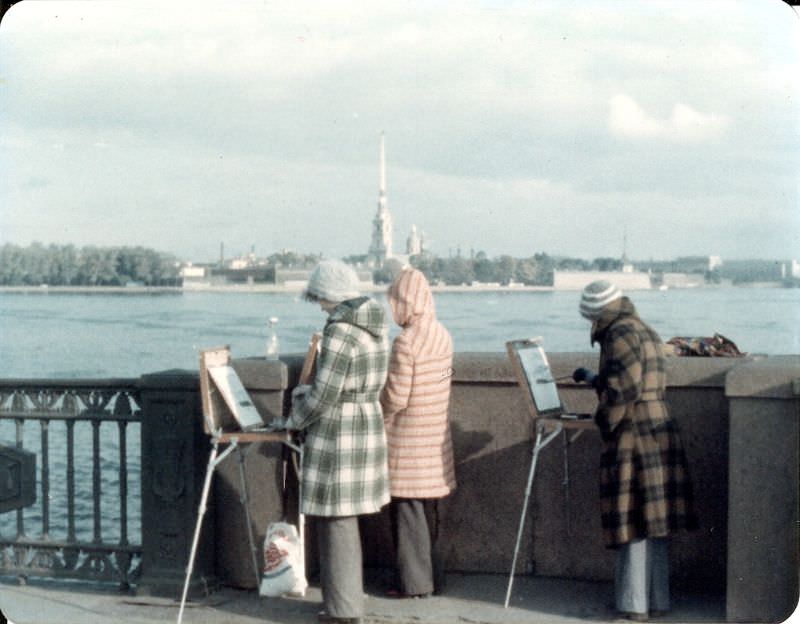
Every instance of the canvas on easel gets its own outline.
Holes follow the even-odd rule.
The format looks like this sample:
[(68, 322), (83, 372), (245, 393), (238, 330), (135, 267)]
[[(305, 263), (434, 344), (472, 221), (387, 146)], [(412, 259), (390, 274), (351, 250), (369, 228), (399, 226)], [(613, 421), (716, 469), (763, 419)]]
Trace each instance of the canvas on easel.
[(541, 338), (508, 341), (506, 345), (511, 363), (519, 384), (524, 391), (526, 402), (534, 418), (541, 417), (557, 416), (561, 414), (562, 407), (556, 384), (543, 348)]
[(219, 430), (229, 430), (233, 428), (243, 431), (264, 427), (262, 419), (243, 384), (231, 364), (230, 351), (228, 346), (200, 351), (200, 379), (205, 431), (210, 434)]
[(566, 424), (571, 428), (590, 428), (593, 424), (590, 413), (576, 414), (566, 412), (541, 339), (537, 338), (507, 341), (506, 345), (513, 370), (525, 397), (526, 403), (534, 419), (555, 419), (573, 422)]
[(298, 381), (299, 384), (311, 384), (316, 373), (316, 365), (321, 346), (321, 340), (322, 336), (321, 332), (315, 332), (310, 339), (309, 345), (300, 374)]

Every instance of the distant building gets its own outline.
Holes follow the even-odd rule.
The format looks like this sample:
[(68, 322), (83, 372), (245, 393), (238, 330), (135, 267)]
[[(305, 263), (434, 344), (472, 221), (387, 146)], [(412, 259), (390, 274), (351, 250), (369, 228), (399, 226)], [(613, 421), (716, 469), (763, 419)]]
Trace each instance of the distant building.
[(243, 270), (253, 265), (248, 258), (235, 258), (230, 260), (228, 264), (228, 268), (232, 270)]
[(696, 273), (703, 274), (708, 271), (712, 270), (712, 267), (722, 266), (722, 260), (717, 256), (688, 256), (686, 257), (680, 257), (670, 262), (671, 266), (667, 270), (671, 272), (682, 273)]
[(221, 267), (226, 267), (233, 271), (250, 269), (254, 267), (267, 265), (267, 261), (256, 257), (254, 247), (251, 247), (250, 253), (233, 258), (226, 262), (222, 257), (221, 260)]
[(207, 268), (202, 266), (196, 266), (190, 263), (185, 265), (180, 268), (179, 275), (184, 279), (198, 279), (206, 277)]
[[(647, 290), (652, 288), (652, 282), (650, 272), (637, 271), (627, 256), (627, 232), (623, 237), (623, 246), (621, 258), (618, 264), (620, 270), (604, 270), (582, 271), (553, 270), (553, 289), (558, 290), (581, 290), (586, 286), (596, 280), (606, 280), (613, 283), (622, 290)], [(616, 263), (611, 263), (600, 267), (612, 269)]]
[(312, 269), (279, 268), (275, 268), (275, 284), (291, 288), (295, 288), (299, 290), (306, 286)]
[(632, 263), (628, 260), (627, 253), (627, 230), (626, 228), (623, 238), (623, 247), (621, 261), (621, 269), (623, 273), (633, 273), (635, 269)]
[(671, 288), (690, 288), (702, 286), (709, 283), (722, 284), (724, 280), (724, 263), (720, 256), (711, 255), (707, 256), (688, 256), (667, 260), (637, 262), (637, 268), (646, 270), (652, 274), (655, 284)]
[(555, 290), (581, 290), (590, 283), (597, 280), (607, 280), (613, 283), (623, 290), (647, 290), (651, 288), (651, 282), (650, 277), (647, 273), (630, 271), (625, 272), (617, 271), (561, 271), (555, 270), (553, 274), (553, 286)]
[(212, 274), (214, 267), (208, 264), (199, 264), (187, 263), (181, 265), (179, 271), (182, 287), (185, 289), (208, 287), (215, 281), (220, 281), (213, 277)]
[(420, 255), (422, 252), (422, 239), (417, 232), (416, 225), (411, 225), (411, 231), (407, 239), (406, 250), (406, 254), (409, 256)]
[(393, 226), (392, 217), (387, 206), (386, 187), (386, 177), (385, 154), (384, 136), (382, 133), (380, 145), (380, 183), (377, 213), (373, 220), (372, 238), (367, 257), (367, 264), (376, 268), (382, 267), (385, 261), (393, 255)]
[(221, 269), (214, 274), (223, 279), (225, 283), (239, 284), (244, 283), (248, 284), (261, 283), (275, 283), (275, 268), (265, 264), (259, 264), (257, 265), (251, 265), (241, 268), (233, 268)]
[(791, 260), (787, 271), (787, 264), (782, 262), (781, 269), (781, 279), (783, 280), (790, 279), (795, 280), (800, 279), (800, 263), (796, 260)]
[(688, 273), (664, 272), (662, 276), (662, 285), (671, 288), (695, 288), (704, 286), (706, 282), (703, 274), (697, 273)]

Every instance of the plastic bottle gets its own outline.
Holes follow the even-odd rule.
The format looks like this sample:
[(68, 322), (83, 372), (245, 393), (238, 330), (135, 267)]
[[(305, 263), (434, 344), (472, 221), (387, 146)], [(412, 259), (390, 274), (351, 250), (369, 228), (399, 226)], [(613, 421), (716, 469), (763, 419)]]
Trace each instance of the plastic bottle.
[(270, 317), (269, 322), (269, 334), (267, 339), (266, 352), (266, 360), (279, 360), (279, 342), (276, 330), (276, 325), (278, 321), (278, 317)]

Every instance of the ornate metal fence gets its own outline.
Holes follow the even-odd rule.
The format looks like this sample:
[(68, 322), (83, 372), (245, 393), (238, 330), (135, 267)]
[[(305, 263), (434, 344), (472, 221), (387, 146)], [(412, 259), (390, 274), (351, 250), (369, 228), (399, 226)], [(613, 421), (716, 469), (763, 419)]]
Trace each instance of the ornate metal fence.
[[(68, 578), (119, 583), (124, 589), (139, 578), (142, 552), (140, 496), (129, 497), (129, 480), (139, 480), (141, 459), (140, 446), (141, 401), (136, 380), (110, 380), (0, 380), (0, 444), (36, 453), (37, 484), (36, 501), (33, 505), (0, 514), (0, 574)], [(9, 469), (0, 478), (0, 495), (13, 484), (14, 476)]]

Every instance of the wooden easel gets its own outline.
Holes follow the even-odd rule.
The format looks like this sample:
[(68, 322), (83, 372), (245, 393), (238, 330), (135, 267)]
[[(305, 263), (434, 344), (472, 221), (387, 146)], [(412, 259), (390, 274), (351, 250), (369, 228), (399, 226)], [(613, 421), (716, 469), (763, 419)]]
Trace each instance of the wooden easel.
[[(198, 511), (198, 515), (181, 600), (177, 624), (181, 624), (204, 517), (207, 510), (207, 502), (215, 469), (235, 449), (238, 455), (241, 490), (241, 501), (244, 508), (253, 568), (257, 586), (261, 577), (249, 511), (249, 497), (246, 484), (245, 461), (242, 444), (269, 442), (279, 442), (297, 452), (299, 458), (297, 474), (301, 489), (303, 484), (301, 479), (303, 447), (293, 442), (289, 432), (257, 427), (253, 417), (255, 406), (241, 393), (243, 389), (231, 366), (230, 350), (228, 346), (200, 351), (200, 380), (204, 430), (211, 437), (212, 447), (209, 458)], [(320, 334), (313, 334), (301, 373), (300, 383), (308, 383), (315, 370), (315, 362), (319, 347)], [(304, 516), (301, 511), (298, 515), (298, 529), (301, 551), (304, 552)], [(231, 368), (224, 371), (225, 382), (219, 383), (222, 368)], [(226, 449), (219, 453), (219, 445), (227, 445)], [(248, 430), (240, 430), (243, 423)]]
[(539, 453), (562, 432), (574, 431), (573, 435), (565, 441), (565, 445), (573, 442), (586, 430), (596, 428), (595, 421), (585, 414), (577, 415), (565, 413), (542, 344), (541, 337), (532, 339), (507, 341), (506, 345), (512, 368), (525, 397), (525, 401), (535, 425), (535, 439), (532, 449), (532, 458), (528, 476), (504, 605), (507, 609), (510, 600), (516, 564)]

